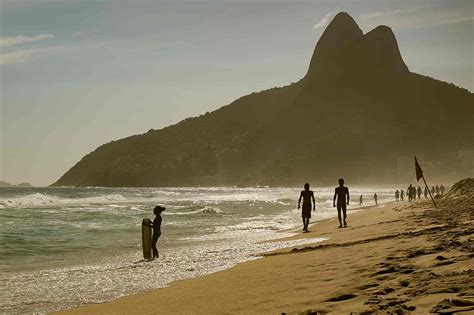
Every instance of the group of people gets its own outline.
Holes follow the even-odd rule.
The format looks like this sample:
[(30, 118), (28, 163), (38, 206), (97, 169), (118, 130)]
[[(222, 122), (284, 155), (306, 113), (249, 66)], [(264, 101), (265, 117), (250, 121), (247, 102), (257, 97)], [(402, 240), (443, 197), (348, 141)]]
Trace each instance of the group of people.
[[(348, 187), (344, 187), (344, 179), (340, 178), (339, 181), (339, 187), (335, 187), (335, 192), (333, 200), (333, 206), (337, 207), (339, 224), (339, 228), (347, 227), (346, 217), (347, 205), (349, 205), (349, 200), (350, 200)], [(303, 232), (308, 232), (309, 220), (311, 217), (311, 210), (315, 211), (315, 203), (314, 192), (309, 189), (310, 187), (309, 183), (305, 183), (303, 192), (302, 190), (298, 201), (298, 209), (302, 208)], [(406, 193), (410, 202), (416, 200), (416, 198), (421, 199), (422, 192), (427, 199), (430, 192), (433, 195), (444, 195), (446, 187), (441, 184), (440, 186), (437, 185), (432, 187), (429, 193), (428, 188), (425, 187), (424, 192), (420, 186), (416, 188), (410, 184), (406, 191)], [(405, 193), (403, 189), (400, 190), (396, 189), (395, 196), (396, 201), (404, 201)], [(378, 203), (378, 197), (376, 192), (374, 195), (374, 199), (376, 206)], [(360, 197), (360, 206), (363, 202), (363, 194)], [(303, 202), (301, 208), (301, 200)]]
[[(431, 193), (432, 196), (439, 195), (444, 195), (445, 190), (446, 190), (445, 186), (441, 184), (440, 186), (436, 185), (437, 186), (432, 186), (431, 190), (429, 192), (427, 187), (424, 188), (424, 191), (419, 185), (417, 188), (413, 186), (410, 184), (406, 191), (406, 195), (408, 196), (408, 201), (413, 201), (417, 199), (415, 198), (421, 199), (421, 195), (423, 194), (425, 199), (429, 197), (427, 196)], [(404, 189), (398, 190), (398, 188), (395, 192), (395, 197), (396, 201), (404, 201), (405, 193)]]
[[(374, 193), (373, 197), (374, 199), (375, 205), (378, 205), (378, 198), (377, 193)], [(359, 202), (360, 207), (363, 203), (363, 195), (360, 195)]]
[[(347, 221), (346, 223), (347, 214), (346, 216), (347, 206), (349, 203), (350, 199), (348, 187), (344, 187), (344, 179), (340, 177), (339, 182), (339, 186), (335, 188), (335, 193), (333, 199), (333, 207), (336, 207), (338, 212), (339, 228), (347, 227)], [(298, 201), (298, 209), (302, 208), (303, 232), (309, 232), (308, 227), (311, 216), (311, 209), (315, 212), (315, 203), (314, 192), (309, 189), (310, 187), (309, 183), (305, 183), (303, 192), (302, 190)], [(301, 200), (303, 203), (301, 208)]]

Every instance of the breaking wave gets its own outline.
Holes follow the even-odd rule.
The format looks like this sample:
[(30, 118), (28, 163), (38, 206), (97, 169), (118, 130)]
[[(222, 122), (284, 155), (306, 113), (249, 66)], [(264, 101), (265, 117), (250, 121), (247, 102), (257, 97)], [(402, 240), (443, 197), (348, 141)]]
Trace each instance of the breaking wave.
[(58, 205), (73, 204), (99, 204), (113, 202), (125, 202), (129, 201), (126, 198), (119, 194), (101, 195), (101, 196), (82, 198), (63, 198), (56, 196), (50, 196), (45, 194), (39, 193), (28, 195), (20, 197), (16, 197), (5, 199), (0, 199), (0, 208), (22, 208), (34, 206), (37, 207)]
[(216, 207), (205, 207), (197, 210), (186, 212), (169, 212), (168, 215), (184, 215), (203, 214), (211, 215), (214, 214), (220, 214), (224, 212), (220, 209)]

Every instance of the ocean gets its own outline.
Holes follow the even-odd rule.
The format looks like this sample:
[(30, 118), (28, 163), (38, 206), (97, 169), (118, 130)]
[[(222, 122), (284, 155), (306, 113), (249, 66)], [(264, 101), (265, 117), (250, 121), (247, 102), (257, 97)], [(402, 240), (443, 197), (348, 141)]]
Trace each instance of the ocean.
[[(302, 240), (279, 242), (263, 242), (267, 240), (290, 236), (300, 232), (302, 225), (297, 203), (301, 188), (198, 188), (0, 188), (0, 313), (43, 313), (86, 304), (103, 302), (127, 295), (167, 286), (170, 282), (204, 275), (229, 268), (241, 262), (259, 258), (259, 253), (280, 248), (321, 241), (318, 237)], [(141, 222), (143, 218), (153, 218), (153, 209), (156, 204), (167, 208), (163, 214), (162, 235), (158, 243), (160, 259), (152, 261), (143, 261), (141, 245)], [(379, 203), (393, 201), (394, 188), (388, 187), (378, 188), (358, 187), (350, 188), (352, 204), (349, 208), (349, 224), (351, 209), (359, 207), (359, 195), (364, 194), (365, 205), (373, 204), (373, 193), (377, 192)], [(327, 188), (314, 188), (316, 199), (316, 210), (311, 221), (337, 217), (337, 211), (331, 206), (335, 187)]]

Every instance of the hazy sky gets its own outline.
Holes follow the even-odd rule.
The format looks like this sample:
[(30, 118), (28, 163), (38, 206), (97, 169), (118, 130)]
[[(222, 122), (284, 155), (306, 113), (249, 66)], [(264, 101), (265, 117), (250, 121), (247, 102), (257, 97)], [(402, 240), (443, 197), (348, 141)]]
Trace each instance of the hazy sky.
[(352, 15), (365, 33), (380, 24), (391, 26), (397, 38), (401, 53), (410, 70), (474, 90), (473, 31), (474, 1), (271, 1), (149, 1), (1, 0), (0, 38), (0, 179), (14, 183), (27, 181), (37, 185), (50, 185), (85, 155), (106, 142), (176, 123), (185, 118), (216, 109), (246, 94), (272, 87), (286, 85), (299, 79), (306, 73), (313, 49), (325, 26), (338, 11), (345, 11)]

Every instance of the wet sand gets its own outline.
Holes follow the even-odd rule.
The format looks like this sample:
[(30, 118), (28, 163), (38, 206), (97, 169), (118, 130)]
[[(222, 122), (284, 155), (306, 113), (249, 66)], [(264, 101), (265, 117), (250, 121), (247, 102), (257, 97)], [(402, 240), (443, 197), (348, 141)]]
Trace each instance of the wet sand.
[[(292, 238), (326, 237), (330, 239), (320, 243), (266, 253), (264, 258), (240, 264), (230, 269), (202, 277), (172, 283), (169, 287), (122, 298), (102, 304), (92, 305), (64, 311), (65, 314), (127, 314), (136, 313), (185, 314), (260, 313), (350, 314), (392, 313), (397, 314), (422, 314), (432, 312), (449, 314), (459, 312), (468, 314), (474, 311), (474, 245), (473, 241), (474, 223), (474, 196), (469, 194), (466, 198), (437, 199), (439, 209), (435, 209), (431, 203), (426, 201), (392, 203), (368, 208), (348, 216), (348, 228), (338, 229), (337, 218), (314, 223), (310, 227), (311, 232), (299, 234)], [(147, 275), (147, 281), (152, 281), (154, 275)]]

